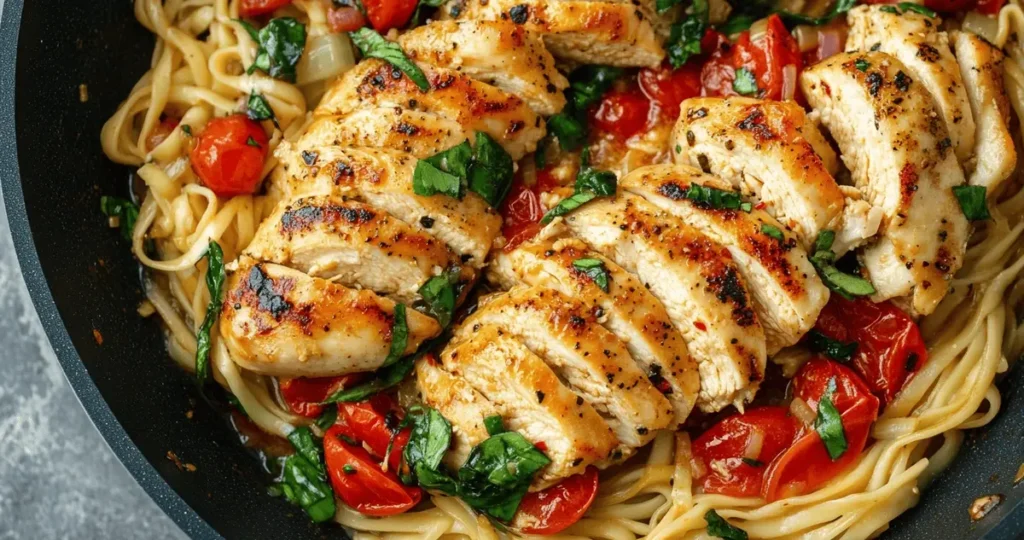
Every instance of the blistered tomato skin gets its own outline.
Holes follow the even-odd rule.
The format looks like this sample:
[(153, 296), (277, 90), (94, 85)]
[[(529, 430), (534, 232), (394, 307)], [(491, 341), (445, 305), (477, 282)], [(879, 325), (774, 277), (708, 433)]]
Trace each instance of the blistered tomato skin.
[(608, 92), (599, 103), (591, 116), (592, 125), (602, 132), (611, 134), (619, 140), (626, 140), (641, 131), (647, 125), (650, 108), (650, 101), (637, 89)]
[(529, 523), (519, 529), (526, 534), (551, 535), (559, 533), (578, 521), (586, 512), (595, 500), (598, 489), (598, 470), (591, 466), (583, 473), (566, 478), (557, 484), (538, 492), (527, 493), (520, 503), (514, 523)]
[(190, 154), (192, 168), (203, 184), (220, 197), (228, 197), (255, 193), (262, 178), (262, 173), (268, 150), (269, 140), (261, 125), (241, 114), (237, 114), (211, 120), (196, 138), (196, 143)]
[(380, 517), (400, 514), (416, 506), (422, 498), (423, 492), (420, 488), (404, 486), (393, 469), (384, 471), (380, 465), (364, 448), (350, 444), (344, 440), (345, 435), (339, 425), (328, 430), (324, 437), (324, 454), (329, 477), (334, 491), (348, 506), (365, 515)]

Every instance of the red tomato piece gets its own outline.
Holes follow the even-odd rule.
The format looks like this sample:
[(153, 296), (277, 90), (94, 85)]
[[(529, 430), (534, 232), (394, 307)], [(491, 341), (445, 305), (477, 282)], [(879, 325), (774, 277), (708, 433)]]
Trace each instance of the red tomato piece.
[(239, 7), (239, 14), (243, 17), (253, 17), (268, 14), (278, 9), (291, 4), (292, 0), (241, 0)]
[(409, 20), (417, 6), (419, 0), (363, 0), (363, 5), (366, 11), (366, 15), (374, 29), (382, 34), (393, 28), (399, 28), (405, 25)]
[(332, 32), (336, 33), (354, 31), (366, 25), (366, 18), (357, 8), (353, 7), (341, 6), (342, 7), (331, 8), (328, 13), (328, 23)]
[(785, 67), (792, 65), (796, 69), (789, 84), (796, 86), (798, 73), (803, 67), (802, 57), (797, 41), (788, 30), (778, 15), (773, 15), (768, 18), (765, 32), (752, 42), (749, 31), (743, 31), (732, 46), (719, 46), (713, 53), (711, 58), (703, 67), (701, 75), (703, 94), (707, 96), (734, 96), (739, 94), (733, 89), (736, 70), (743, 68), (751, 72), (755, 77), (759, 91), (757, 97), (776, 100), (782, 99), (786, 82)]
[[(698, 479), (705, 493), (719, 494), (738, 497), (750, 497), (760, 495), (768, 464), (792, 445), (797, 438), (803, 427), (798, 420), (790, 415), (787, 407), (775, 406), (764, 406), (751, 409), (742, 414), (736, 414), (720, 421), (698, 437), (692, 444), (692, 455), (697, 469), (703, 475)], [(743, 459), (748, 453), (748, 446), (755, 433), (761, 437), (761, 447), (753, 462)]]
[(834, 379), (836, 383), (836, 390), (832, 397), (832, 402), (841, 413), (851, 408), (861, 401), (868, 401), (878, 406), (878, 398), (872, 394), (869, 387), (861, 377), (851, 369), (837, 362), (819, 357), (808, 362), (797, 372), (791, 383), (792, 395), (803, 400), (812, 409), (816, 411), (820, 400), (824, 394), (830, 381)]
[(268, 150), (268, 138), (260, 124), (241, 114), (212, 119), (199, 136), (190, 155), (193, 170), (205, 186), (221, 197), (227, 197), (253, 193), (259, 185), (264, 164)]
[(388, 516), (402, 513), (416, 506), (422, 498), (422, 489), (403, 485), (393, 470), (383, 471), (380, 466), (365, 449), (347, 443), (340, 437), (344, 435), (340, 426), (334, 426), (326, 432), (324, 439), (324, 451), (327, 468), (334, 491), (346, 504), (364, 515), (375, 516)]
[(578, 521), (586, 512), (595, 500), (598, 489), (598, 470), (591, 465), (584, 473), (575, 475), (565, 479), (555, 485), (540, 491), (526, 494), (522, 500), (517, 512), (513, 526), (520, 523), (525, 524), (518, 527), (520, 531), (527, 534), (548, 535), (557, 534)]
[(950, 13), (970, 10), (976, 2), (976, 0), (925, 0), (924, 5), (930, 9), (940, 12), (946, 13)]
[(537, 193), (532, 189), (524, 184), (521, 177), (517, 175), (514, 180), (509, 193), (502, 205), (500, 210), (503, 220), (502, 234), (506, 239), (504, 250), (508, 252), (537, 234), (541, 228), (540, 221), (543, 216), (541, 205)]
[(998, 15), (1002, 8), (1003, 8), (1007, 0), (978, 0), (975, 9), (979, 12), (986, 15), (993, 16)]
[(909, 376), (927, 361), (927, 349), (918, 327), (909, 316), (890, 302), (874, 303), (867, 299), (847, 300), (837, 295), (833, 295), (816, 322), (816, 329), (830, 338), (845, 342), (857, 342), (857, 349), (853, 357), (852, 365), (875, 394), (882, 399), (883, 404), (890, 402), (902, 388)]
[(591, 117), (591, 123), (600, 131), (611, 134), (620, 140), (625, 140), (642, 130), (647, 123), (650, 109), (650, 101), (637, 89), (613, 91), (607, 93), (592, 112)]
[(645, 68), (638, 73), (637, 79), (641, 89), (664, 120), (673, 122), (679, 117), (679, 104), (686, 99), (699, 96), (701, 92), (701, 69), (698, 62), (689, 62), (676, 70), (666, 64), (657, 69)]
[[(353, 403), (338, 403), (338, 418), (335, 426), (340, 433), (356, 441), (364, 444), (375, 458), (382, 459), (388, 455), (389, 470), (397, 471), (401, 465), (402, 453), (410, 435), (411, 429), (407, 427), (395, 435), (394, 430), (402, 419), (404, 413), (393, 398), (385, 394), (378, 394), (366, 401)], [(392, 444), (390, 454), (388, 454), (388, 445)], [(390, 442), (394, 436), (394, 443)]]
[(322, 402), (335, 392), (358, 383), (363, 378), (365, 374), (357, 373), (333, 377), (311, 378), (302, 377), (296, 378), (279, 378), (278, 384), (281, 394), (289, 408), (295, 413), (307, 417), (314, 418), (320, 416), (323, 411)]

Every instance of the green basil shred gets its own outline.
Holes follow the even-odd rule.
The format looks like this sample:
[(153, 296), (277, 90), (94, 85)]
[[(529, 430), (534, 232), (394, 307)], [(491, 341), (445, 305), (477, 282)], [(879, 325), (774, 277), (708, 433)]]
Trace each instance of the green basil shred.
[(100, 200), (100, 207), (103, 214), (109, 218), (117, 218), (119, 223), (118, 226), (122, 237), (126, 240), (131, 241), (134, 227), (138, 217), (139, 207), (134, 203), (128, 200), (110, 196), (102, 196)]
[(498, 142), (484, 132), (477, 132), (474, 147), (467, 141), (419, 161), (414, 172), (413, 183), (415, 193), (427, 196), (439, 193), (455, 198), (461, 198), (467, 189), (481, 196), (493, 207), (499, 207), (510, 190), (514, 174), (514, 164), (511, 157)]
[(387, 40), (377, 32), (367, 27), (363, 27), (348, 34), (363, 56), (369, 58), (376, 58), (387, 62), (402, 72), (424, 92), (430, 91), (430, 84), (425, 74), (404, 52), (399, 44)]
[(414, 194), (424, 196), (430, 196), (438, 194), (444, 195), (454, 198), (461, 198), (462, 192), (462, 182), (458, 176), (445, 172), (426, 160), (419, 160), (414, 170), (413, 181)]
[(762, 233), (776, 240), (780, 243), (785, 243), (785, 238), (784, 234), (781, 229), (772, 225), (766, 223), (762, 223), (760, 229)]
[(401, 303), (396, 303), (393, 312), (393, 320), (391, 330), (391, 338), (389, 352), (382, 366), (383, 367), (391, 366), (401, 359), (408, 344), (408, 333), (409, 333), (406, 316), (406, 306)]
[(593, 258), (583, 258), (573, 261), (573, 267), (590, 278), (602, 291), (607, 292), (609, 291), (610, 278), (603, 261)]
[(739, 94), (745, 96), (755, 96), (759, 91), (756, 78), (752, 72), (745, 68), (740, 68), (735, 71), (735, 77), (733, 83), (733, 89)]
[(313, 521), (318, 523), (328, 521), (334, 517), (336, 510), (333, 490), (327, 480), (327, 474), (323, 459), (322, 443), (317, 442), (308, 427), (300, 427), (287, 436), (296, 452), (286, 458), (284, 464), (282, 479), (274, 491), (283, 494), (286, 499), (302, 508)]
[(418, 289), (421, 300), (414, 306), (419, 310), (435, 318), (442, 327), (446, 328), (451, 322), (457, 299), (460, 293), (460, 280), (461, 270), (457, 267), (452, 267), (442, 274), (431, 278)]
[(705, 513), (704, 517), (707, 524), (707, 533), (711, 536), (728, 540), (748, 540), (748, 534), (744, 531), (730, 524), (723, 518), (718, 515), (716, 511), (712, 509)]
[(597, 65), (584, 65), (571, 72), (568, 78), (570, 85), (565, 94), (567, 103), (561, 112), (549, 118), (547, 124), (548, 132), (556, 137), (561, 148), (566, 151), (573, 151), (582, 147), (586, 141), (588, 134), (586, 115), (588, 108), (598, 103), (616, 80), (624, 74), (621, 68)]
[(681, 21), (674, 23), (671, 27), (669, 37), (665, 44), (668, 59), (673, 68), (677, 69), (682, 66), (692, 57), (698, 55), (702, 52), (701, 45), (709, 25), (709, 7), (708, 0), (693, 0), (689, 12)]
[(258, 70), (262, 71), (272, 77), (294, 83), (296, 79), (296, 68), (306, 44), (306, 31), (305, 26), (294, 18), (286, 17), (271, 20), (263, 28), (257, 31), (253, 26), (242, 20), (238, 21), (258, 45), (257, 53), (252, 65), (248, 67), (247, 74), (251, 74)]
[(541, 220), (541, 224), (547, 224), (555, 218), (569, 213), (586, 203), (598, 197), (614, 196), (617, 188), (617, 177), (613, 172), (593, 169), (589, 168), (589, 149), (585, 149), (581, 156), (581, 164), (575, 182), (575, 193), (571, 196), (564, 199), (557, 205), (546, 213)]
[(858, 348), (858, 342), (852, 342), (847, 343), (829, 337), (817, 330), (812, 329), (807, 335), (807, 342), (812, 351), (824, 354), (834, 360), (845, 363), (850, 361)]
[(752, 210), (752, 204), (743, 202), (739, 193), (705, 186), (692, 182), (683, 196), (687, 199), (693, 202), (700, 207), (721, 210), (740, 210), (750, 213)]
[(493, 415), (485, 418), (484, 421), (484, 425), (489, 435), (496, 435), (506, 431), (504, 426), (502, 417), (499, 415)]
[(814, 422), (814, 429), (819, 434), (831, 460), (836, 461), (845, 453), (848, 447), (840, 413), (835, 406), (832, 399), (837, 387), (836, 381), (834, 377), (829, 380), (826, 389), (819, 402), (817, 415)]
[(973, 221), (983, 221), (992, 218), (987, 205), (987, 190), (985, 186), (972, 186), (964, 185), (962, 186), (956, 186), (952, 188), (954, 194), (958, 201), (960, 208), (967, 219)]
[(408, 375), (414, 370), (415, 361), (419, 355), (410, 355), (388, 366), (383, 367), (377, 370), (369, 381), (352, 387), (339, 390), (326, 398), (322, 403), (325, 404), (341, 402), (355, 402), (364, 400), (379, 392), (398, 385)]
[(843, 272), (835, 267), (836, 255), (831, 249), (836, 234), (830, 230), (822, 230), (816, 240), (810, 260), (827, 287), (847, 299), (851, 299), (856, 296), (867, 296), (875, 293), (875, 289), (869, 281), (861, 277)]
[(247, 101), (246, 114), (249, 119), (256, 121), (271, 120), (277, 122), (273, 110), (264, 96), (255, 92), (251, 92)]
[(211, 334), (212, 328), (220, 313), (222, 306), (222, 288), (225, 277), (225, 273), (223, 265), (223, 251), (217, 242), (211, 240), (205, 255), (208, 261), (208, 267), (206, 275), (206, 283), (210, 298), (205, 317), (197, 335), (197, 351), (195, 359), (196, 378), (201, 386), (206, 381), (209, 375), (209, 359), (211, 343)]

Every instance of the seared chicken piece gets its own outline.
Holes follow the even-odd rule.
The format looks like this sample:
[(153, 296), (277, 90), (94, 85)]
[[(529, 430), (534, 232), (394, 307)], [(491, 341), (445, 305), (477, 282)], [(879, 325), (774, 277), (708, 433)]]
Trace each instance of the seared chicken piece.
[(564, 382), (604, 417), (624, 447), (623, 452), (642, 446), (654, 438), (656, 431), (668, 427), (673, 421), (672, 407), (662, 394), (651, 384), (646, 374), (635, 363), (623, 343), (601, 325), (586, 304), (570, 299), (553, 289), (518, 287), (507, 293), (497, 295), (465, 320), (455, 332), (455, 339), (466, 339), (480, 325), (492, 325), (517, 338), (535, 354), (545, 360)]
[(327, 146), (399, 149), (418, 158), (426, 158), (474, 138), (471, 132), (466, 130), (456, 121), (446, 119), (435, 114), (391, 107), (371, 107), (343, 115), (328, 115), (315, 118), (296, 144), (305, 147), (314, 147), (318, 144)]
[[(689, 354), (685, 342), (662, 305), (637, 278), (612, 261), (593, 251), (581, 240), (554, 234), (555, 238), (541, 237), (522, 245), (510, 253), (499, 253), (488, 267), (489, 279), (507, 289), (524, 284), (555, 290), (584, 304), (600, 323), (624, 343), (628, 352), (648, 377), (673, 405), (676, 423), (681, 426), (693, 408), (696, 401), (700, 383), (696, 362)], [(580, 259), (596, 259), (601, 261), (608, 276), (608, 293), (588, 276), (573, 264)], [(546, 235), (563, 227), (553, 226), (545, 230)]]
[[(471, 331), (463, 341), (448, 346), (442, 355), (443, 367), (457, 379), (463, 380), (491, 403), (502, 417), (508, 429), (518, 432), (535, 445), (542, 442), (552, 463), (538, 474), (534, 483), (542, 484), (583, 472), (587, 466), (615, 457), (619, 443), (609, 426), (593, 406), (564, 385), (547, 363), (502, 329), (490, 325), (470, 326), (464, 327)], [(460, 423), (460, 429), (468, 433), (473, 429), (460, 414), (449, 420)], [(441, 404), (441, 400), (426, 392), (426, 401)]]
[(364, 148), (339, 148), (311, 138), (304, 138), (296, 145), (282, 142), (276, 153), (281, 163), (272, 176), (274, 187), (286, 200), (304, 195), (327, 194), (357, 199), (441, 240), (459, 255), (462, 263), (478, 269), (484, 266), (490, 246), (500, 233), (501, 219), (497, 212), (475, 193), (468, 193), (460, 200), (442, 195), (420, 196), (413, 192), (413, 176), (416, 160), (412, 155), (392, 150)]
[(461, 266), (458, 257), (441, 242), (422, 229), (405, 223), (364, 203), (336, 196), (322, 195), (281, 202), (273, 214), (264, 221), (244, 253), (257, 260), (283, 265), (345, 286), (368, 289), (408, 304), (418, 298), (417, 290), (430, 278), (449, 268)]
[[(234, 361), (245, 369), (264, 375), (322, 377), (374, 370), (382, 366), (390, 350), (395, 303), (368, 290), (355, 290), (278, 265), (259, 263), (243, 256), (228, 276), (223, 310), (220, 317), (220, 331)], [(410, 308), (406, 312), (408, 339), (405, 354), (413, 353), (422, 342), (440, 334), (441, 328), (435, 320)]]
[(703, 411), (713, 412), (734, 403), (740, 407), (755, 394), (764, 373), (766, 346), (764, 330), (752, 306), (752, 300), (740, 271), (727, 249), (675, 217), (663, 215), (656, 206), (635, 195), (621, 194), (614, 200), (595, 200), (565, 217), (565, 223), (573, 234), (637, 277), (665, 307), (672, 321), (686, 341), (691, 355), (698, 362), (701, 385), (698, 404)]
[(431, 86), (430, 91), (423, 92), (406, 75), (386, 62), (372, 58), (363, 61), (345, 73), (339, 81), (328, 90), (314, 114), (318, 116), (332, 115), (345, 116), (359, 110), (381, 108), (391, 108), (430, 113), (447, 120), (457, 122), (469, 133), (480, 131), (488, 134), (505, 148), (514, 160), (519, 160), (526, 154), (535, 150), (537, 143), (545, 134), (546, 130), (541, 118), (520, 98), (452, 69), (431, 66), (422, 62), (418, 64), (423, 70)]
[(541, 35), (545, 44), (553, 55), (563, 60), (585, 64), (601, 64), (625, 67), (657, 67), (665, 55), (661, 42), (643, 11), (632, 3), (594, 0), (454, 0), (441, 9), (441, 13), (456, 18), (491, 20), (507, 19)]
[(940, 19), (909, 10), (893, 10), (891, 5), (863, 5), (851, 9), (846, 16), (851, 29), (846, 42), (847, 51), (878, 51), (892, 55), (901, 62), (906, 80), (914, 80), (930, 94), (944, 122), (956, 156), (961, 161), (969, 160), (974, 151), (976, 126), (959, 66), (951, 51), (948, 35), (939, 30)]
[[(791, 233), (768, 214), (757, 209), (748, 213), (741, 210), (716, 209), (685, 197), (693, 184), (730, 191), (729, 184), (686, 165), (656, 165), (641, 168), (622, 178), (619, 185), (622, 189), (640, 196), (727, 248), (753, 293), (755, 310), (764, 328), (769, 355), (796, 343), (814, 325), (821, 310), (828, 301), (829, 293), (818, 277), (805, 252)], [(780, 240), (772, 235), (782, 235)]]
[(802, 107), (791, 101), (768, 101), (739, 97), (729, 98), (692, 98), (681, 103), (681, 113), (673, 132), (672, 144), (675, 162), (699, 167), (729, 182), (745, 196), (764, 203), (765, 209), (797, 234), (805, 246), (811, 245), (822, 230), (839, 231), (842, 227), (844, 196), (831, 173), (837, 168), (836, 156), (814, 124), (809, 121)]
[(953, 43), (976, 126), (974, 159), (965, 165), (970, 172), (968, 183), (987, 187), (990, 194), (996, 191), (1000, 185), (1015, 169), (1017, 157), (1012, 137), (1009, 130), (1010, 106), (1003, 82), (1003, 69), (1004, 53), (973, 33), (964, 31), (953, 33)]
[(854, 182), (868, 201), (885, 212), (880, 239), (862, 251), (860, 258), (877, 292), (876, 301), (911, 295), (913, 312), (919, 315), (930, 314), (947, 292), (948, 282), (961, 265), (968, 233), (968, 224), (951, 189), (964, 183), (963, 173), (952, 150), (948, 131), (936, 111), (931, 97), (922, 85), (907, 75), (908, 71), (897, 59), (884, 53), (868, 52), (836, 55), (804, 71), (801, 77), (803, 92), (837, 143)]
[(433, 356), (426, 355), (415, 363), (416, 386), (423, 403), (439, 411), (452, 425), (452, 450), (446, 454), (445, 461), (451, 470), (457, 470), (466, 461), (473, 447), (490, 437), (483, 420), (488, 417), (501, 414), (498, 408), (467, 382), (465, 378), (454, 376), (435, 363)]
[(560, 111), (565, 105), (563, 90), (568, 87), (568, 80), (556, 69), (554, 59), (544, 46), (538, 36), (507, 20), (482, 21), (465, 20), (433, 22), (413, 29), (403, 34), (398, 41), (411, 60), (456, 70), (476, 79), (493, 85), (524, 100), (539, 114), (550, 116)]

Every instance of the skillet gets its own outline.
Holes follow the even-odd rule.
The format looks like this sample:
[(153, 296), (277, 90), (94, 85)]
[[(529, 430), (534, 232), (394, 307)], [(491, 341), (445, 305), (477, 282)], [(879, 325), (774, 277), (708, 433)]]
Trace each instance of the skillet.
[[(300, 510), (265, 493), (270, 480), (252, 454), (245, 449), (216, 406), (203, 399), (191, 379), (166, 356), (158, 322), (140, 318), (134, 311), (142, 297), (138, 269), (121, 237), (107, 228), (98, 206), (101, 194), (127, 196), (130, 169), (110, 163), (100, 151), (99, 128), (145, 70), (152, 52), (152, 37), (135, 21), (130, 0), (48, 3), (5, 0), (0, 18), (0, 182), (18, 257), (34, 303), (68, 380), (108, 444), (144, 489), (185, 532), (195, 538), (345, 538), (342, 529), (313, 526)], [(1000, 540), (1024, 537), (1024, 487), (1014, 490), (1013, 479), (1024, 458), (1024, 371), (1017, 368), (1002, 380), (1003, 411), (988, 427), (970, 433), (955, 464), (932, 484), (918, 506), (894, 521), (887, 539), (982, 538)], [(966, 510), (977, 496), (1003, 494), (1004, 501), (979, 523), (972, 523)], [(167, 452), (196, 467), (195, 473), (179, 469)], [(81, 102), (79, 86), (87, 85), (88, 101)]]

